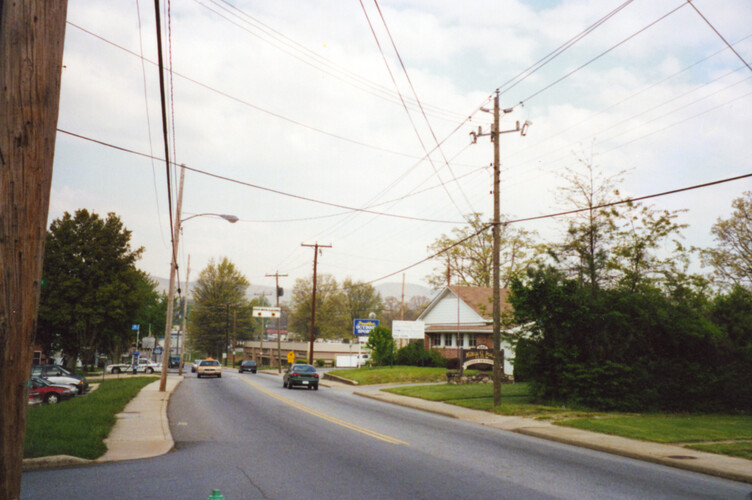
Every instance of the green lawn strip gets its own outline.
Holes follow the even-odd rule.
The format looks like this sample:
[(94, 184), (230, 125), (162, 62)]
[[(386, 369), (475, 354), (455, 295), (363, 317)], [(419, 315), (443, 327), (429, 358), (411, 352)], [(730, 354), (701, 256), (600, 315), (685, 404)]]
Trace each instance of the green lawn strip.
[(689, 448), (712, 453), (734, 456), (752, 460), (752, 441), (738, 441), (736, 442), (727, 442), (712, 444), (702, 444), (688, 445), (685, 447)]
[(661, 443), (684, 443), (731, 440), (752, 439), (752, 416), (718, 415), (683, 415), (661, 414), (648, 414), (646, 415), (620, 415), (592, 418), (582, 418), (563, 421), (556, 424), (586, 430)]
[[(394, 388), (384, 389), (385, 391), (407, 396), (420, 398), (433, 401), (440, 401), (459, 400), (479, 398), (493, 398), (493, 384), (473, 384), (457, 385), (441, 384), (439, 385), (398, 387)], [(517, 384), (506, 384), (502, 386), (502, 397), (514, 398), (519, 402), (524, 402), (530, 399), (528, 384), (519, 383)]]
[(116, 421), (115, 415), (121, 412), (143, 387), (155, 381), (158, 377), (135, 377), (101, 381), (97, 389), (86, 395), (53, 405), (40, 405), (29, 408), (26, 428), (24, 458), (32, 458), (55, 455), (69, 455), (86, 459), (96, 459), (107, 451), (103, 441), (109, 434)]
[(442, 368), (407, 366), (395, 366), (393, 367), (367, 367), (351, 369), (342, 369), (329, 372), (334, 375), (355, 381), (360, 385), (369, 385), (395, 383), (424, 383), (446, 381), (446, 369)]

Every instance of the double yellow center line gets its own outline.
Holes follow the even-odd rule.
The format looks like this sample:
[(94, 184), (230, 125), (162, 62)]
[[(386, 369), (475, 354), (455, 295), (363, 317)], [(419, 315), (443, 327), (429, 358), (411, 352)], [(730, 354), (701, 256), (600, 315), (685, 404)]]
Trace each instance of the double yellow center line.
[(391, 444), (408, 446), (407, 442), (394, 438), (342, 420), (305, 406), (287, 398), (274, 393), (266, 389), (246, 378), (240, 378), (245, 382), (269, 396), (274, 398), (288, 405), (312, 415), (335, 424)]

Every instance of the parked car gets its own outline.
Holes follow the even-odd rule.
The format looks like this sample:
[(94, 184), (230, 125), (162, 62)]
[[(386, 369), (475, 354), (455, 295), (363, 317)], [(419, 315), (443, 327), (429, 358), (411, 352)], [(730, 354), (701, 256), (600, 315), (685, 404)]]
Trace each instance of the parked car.
[(204, 361), (201, 359), (195, 359), (192, 365), (191, 372), (196, 374), (198, 366), (200, 365), (201, 361)]
[(179, 368), (181, 359), (180, 356), (170, 356), (169, 359), (168, 364), (168, 368)]
[(29, 382), (30, 392), (34, 391), (44, 403), (51, 404), (55, 404), (61, 401), (73, 398), (76, 394), (76, 392), (72, 386), (52, 384), (40, 377), (33, 376)]
[[(151, 374), (155, 372), (161, 372), (162, 367), (161, 363), (157, 363), (145, 358), (139, 358), (137, 368), (137, 372)], [(132, 372), (133, 367), (132, 363), (120, 363), (106, 366), (105, 372), (115, 374)]]
[(245, 360), (241, 362), (241, 363), (238, 370), (239, 373), (242, 373), (246, 371), (250, 371), (252, 373), (257, 373), (257, 365), (256, 361), (250, 360)]
[(314, 366), (306, 364), (295, 364), (288, 368), (283, 377), (283, 386), (291, 390), (296, 385), (301, 385), (314, 390), (318, 390), (319, 376)]
[(197, 368), (197, 378), (201, 378), (204, 376), (215, 376), (221, 379), (222, 375), (222, 368), (218, 360), (208, 359), (206, 360), (202, 360)]
[(31, 375), (41, 377), (54, 384), (74, 385), (80, 395), (88, 391), (89, 384), (84, 376), (79, 375), (72, 373), (61, 366), (52, 364), (54, 365), (33, 365)]

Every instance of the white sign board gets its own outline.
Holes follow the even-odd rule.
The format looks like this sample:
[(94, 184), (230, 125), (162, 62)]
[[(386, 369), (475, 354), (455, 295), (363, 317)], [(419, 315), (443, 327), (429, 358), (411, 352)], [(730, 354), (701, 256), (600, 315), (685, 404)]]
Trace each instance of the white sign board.
[(395, 320), (392, 324), (392, 333), (394, 339), (400, 339), (413, 340), (424, 339), (425, 335), (425, 325), (424, 321), (401, 321)]
[(253, 317), (270, 318), (276, 318), (280, 317), (281, 313), (281, 308), (275, 307), (253, 307)]
[(141, 341), (142, 347), (145, 349), (153, 349), (155, 346), (155, 337), (144, 337)]

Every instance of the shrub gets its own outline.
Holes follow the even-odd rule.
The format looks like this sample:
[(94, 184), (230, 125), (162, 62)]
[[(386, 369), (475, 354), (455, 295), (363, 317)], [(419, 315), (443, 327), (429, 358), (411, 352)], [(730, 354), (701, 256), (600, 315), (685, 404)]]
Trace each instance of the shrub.
[(319, 367), (324, 367), (325, 363), (326, 362), (322, 359), (317, 359), (316, 362), (316, 366)]
[(414, 342), (408, 344), (397, 351), (395, 359), (396, 364), (401, 365), (414, 366), (443, 367), (446, 365), (446, 361), (437, 350), (433, 349), (429, 351), (425, 350), (424, 346), (422, 342)]

